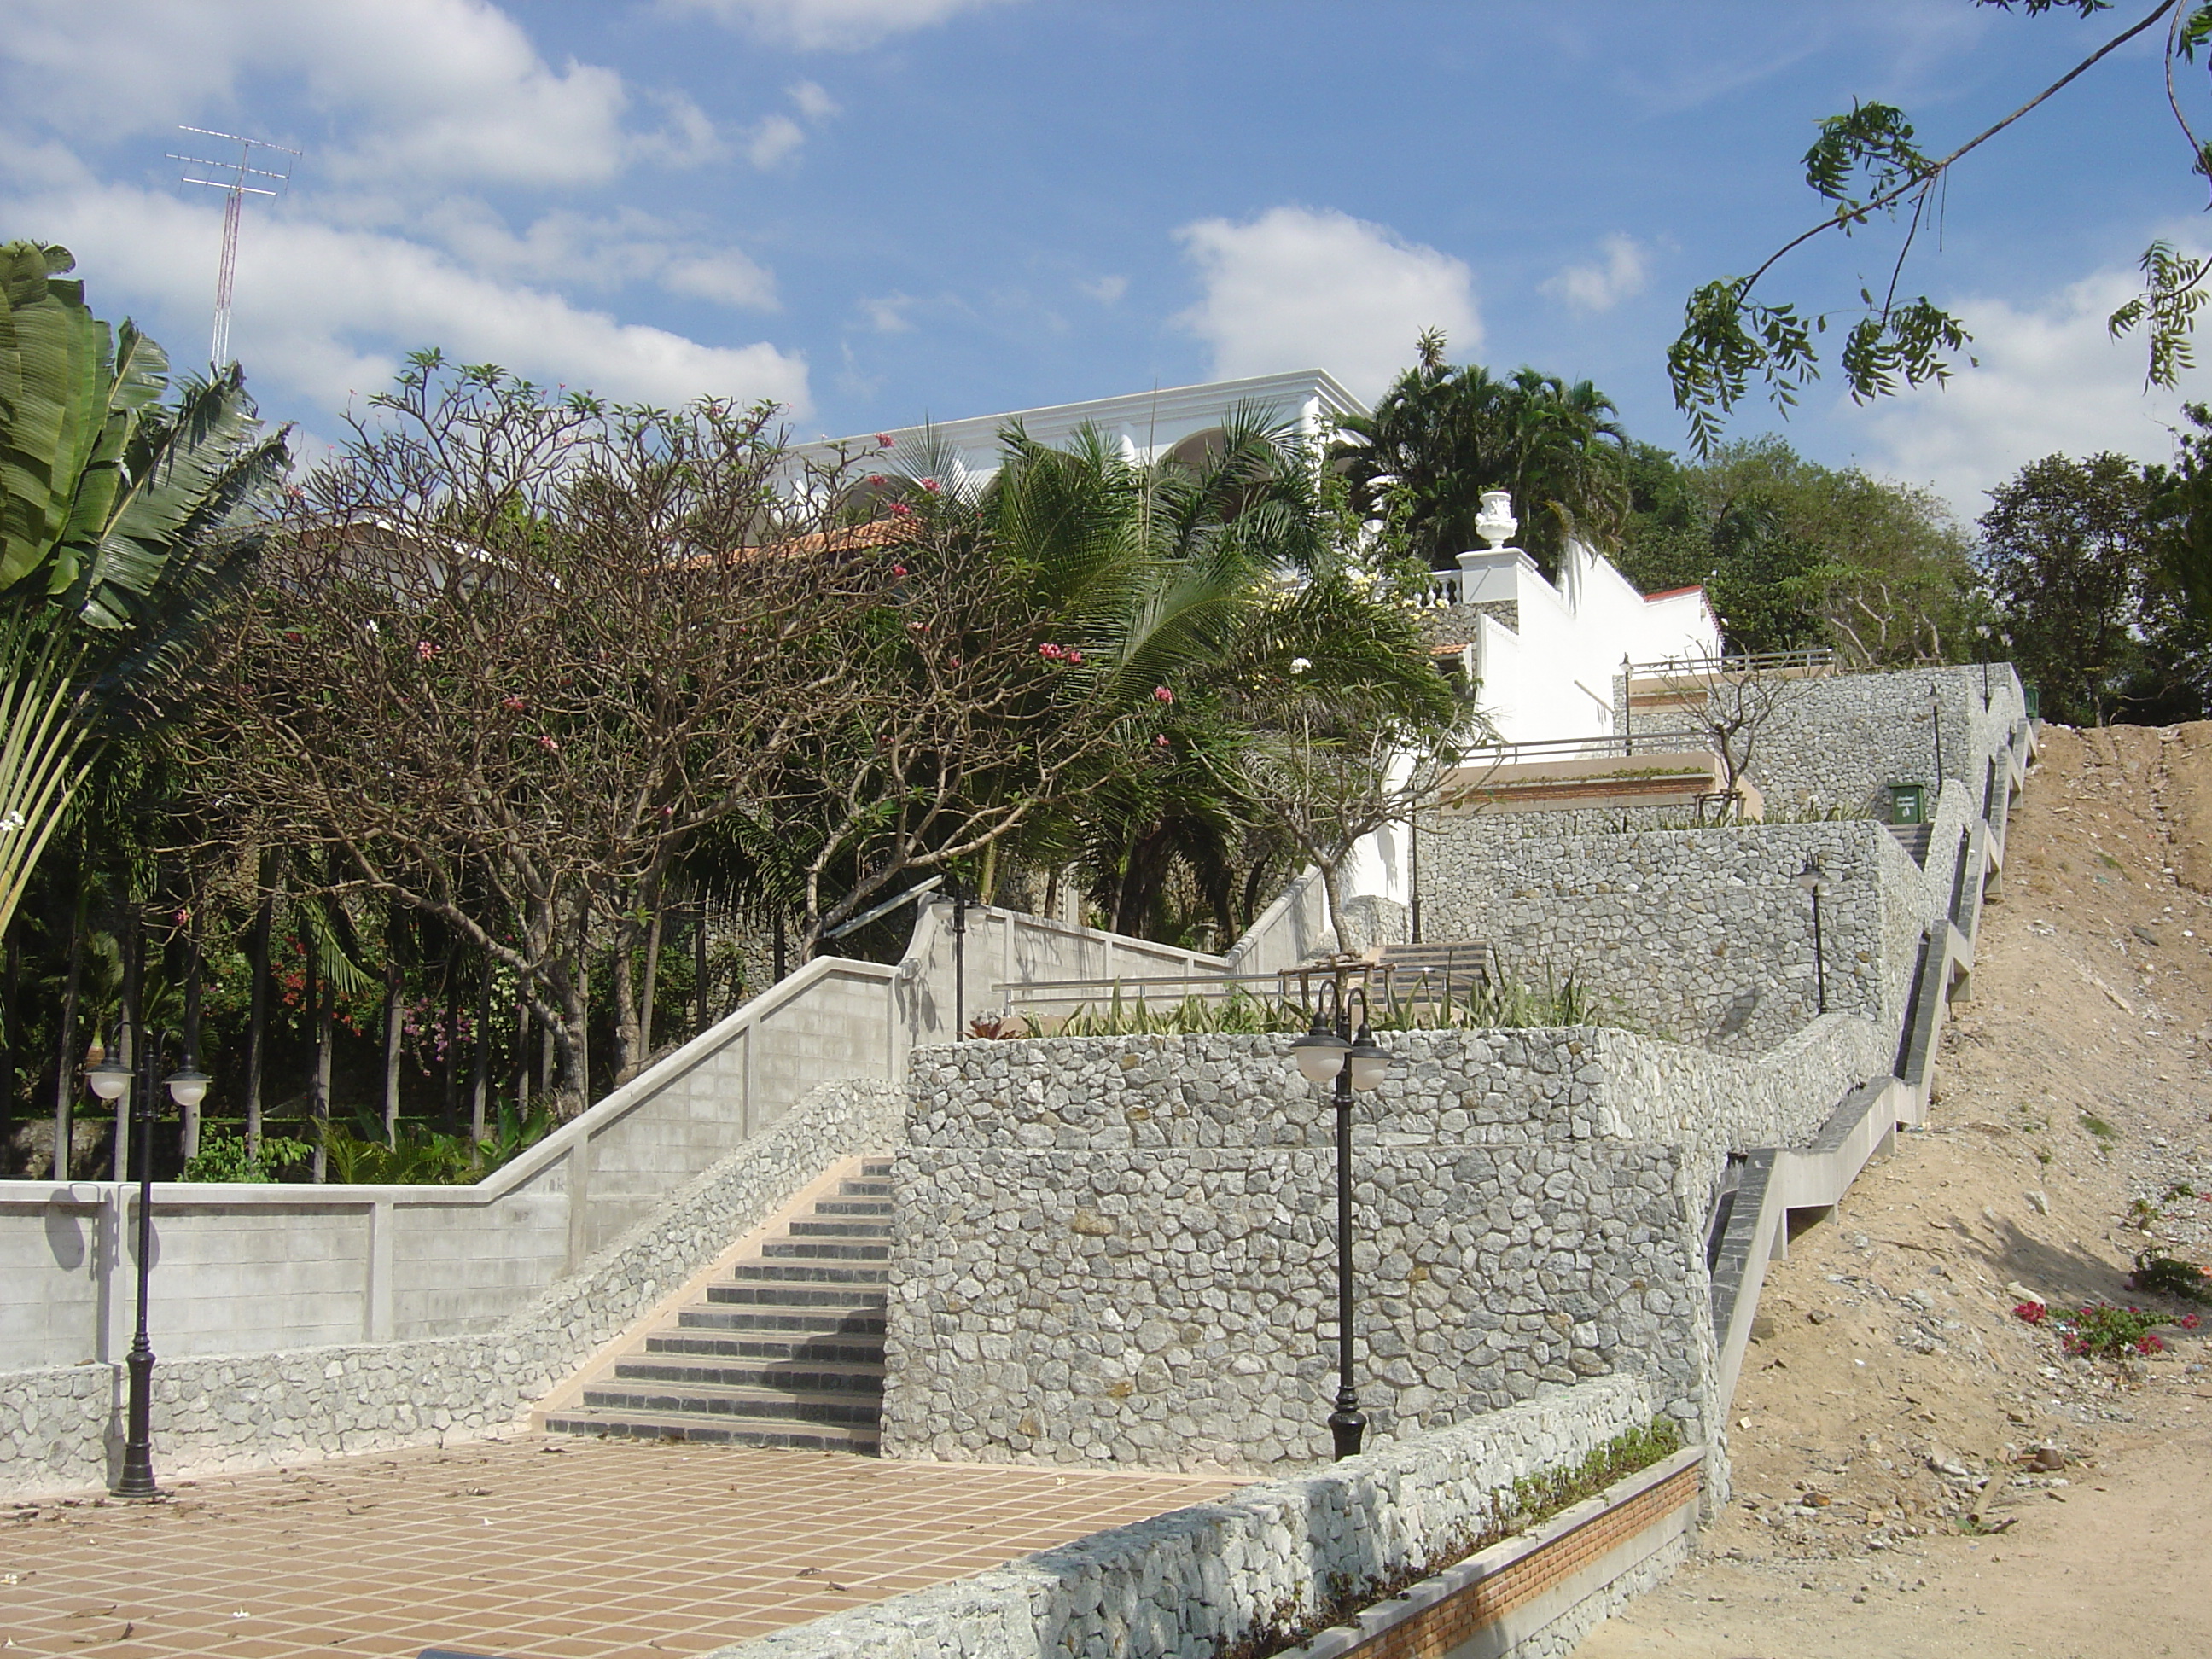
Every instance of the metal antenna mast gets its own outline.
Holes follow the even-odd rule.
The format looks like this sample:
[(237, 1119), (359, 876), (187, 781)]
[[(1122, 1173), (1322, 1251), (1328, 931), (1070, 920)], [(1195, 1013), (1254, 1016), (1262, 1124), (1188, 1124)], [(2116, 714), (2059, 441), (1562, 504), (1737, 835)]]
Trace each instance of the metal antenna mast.
[[(222, 190), (226, 193), (223, 233), (216, 300), (210, 362), (213, 368), (220, 371), (228, 363), (230, 316), (234, 293), (235, 258), (244, 195), (275, 198), (289, 179), (289, 164), (281, 172), (250, 166), (252, 152), (258, 149), (296, 158), (301, 152), (265, 141), (182, 125), (180, 131), (240, 145), (236, 161), (220, 161), (171, 152), (167, 157), (219, 175), (209, 178), (182, 174), (183, 183)], [(247, 182), (250, 176), (270, 180), (273, 187), (257, 186)]]

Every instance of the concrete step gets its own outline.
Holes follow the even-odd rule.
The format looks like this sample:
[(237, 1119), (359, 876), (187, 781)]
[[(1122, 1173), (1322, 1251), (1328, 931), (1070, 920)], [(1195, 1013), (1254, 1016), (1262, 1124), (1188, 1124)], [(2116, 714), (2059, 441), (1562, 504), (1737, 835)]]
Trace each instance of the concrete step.
[(886, 1200), (892, 1198), (892, 1190), (887, 1180), (846, 1180), (840, 1182), (839, 1195), (848, 1198), (874, 1198)]
[(862, 1176), (866, 1178), (888, 1181), (893, 1173), (893, 1161), (890, 1159), (872, 1159), (864, 1161), (861, 1166)]
[(681, 1382), (629, 1384), (615, 1379), (586, 1385), (581, 1405), (617, 1413), (648, 1413), (655, 1415), (734, 1419), (753, 1421), (860, 1427), (874, 1433), (880, 1419), (880, 1398), (847, 1392), (799, 1392), (750, 1387), (731, 1387)]
[(805, 1395), (848, 1395), (880, 1396), (884, 1389), (884, 1370), (879, 1355), (875, 1362), (826, 1364), (816, 1362), (765, 1361), (750, 1363), (689, 1360), (672, 1356), (657, 1356), (618, 1361), (608, 1386), (653, 1386), (672, 1389), (726, 1388)]
[(842, 1262), (811, 1259), (736, 1263), (732, 1277), (738, 1285), (805, 1284), (882, 1287), (887, 1284), (887, 1263), (881, 1259), (872, 1262)]
[(798, 1364), (874, 1365), (880, 1370), (885, 1355), (879, 1321), (872, 1341), (860, 1333), (812, 1334), (795, 1332), (782, 1339), (763, 1334), (720, 1336), (658, 1334), (646, 1338), (645, 1353), (702, 1358), (748, 1359)]
[(808, 1220), (797, 1220), (791, 1224), (790, 1234), (795, 1239), (889, 1240), (893, 1230), (888, 1219), (879, 1219), (833, 1216)]
[(709, 1286), (706, 1293), (706, 1304), (717, 1307), (747, 1307), (775, 1311), (802, 1310), (826, 1314), (837, 1310), (857, 1310), (879, 1317), (886, 1304), (887, 1290), (880, 1283), (875, 1285), (741, 1285)]
[(884, 1218), (888, 1219), (893, 1213), (893, 1205), (887, 1200), (824, 1200), (817, 1203), (814, 1207), (817, 1216), (844, 1215)]
[(742, 1310), (721, 1306), (688, 1308), (678, 1313), (676, 1328), (682, 1330), (715, 1330), (744, 1332), (837, 1334), (854, 1338), (882, 1337), (885, 1324), (884, 1300), (879, 1297), (872, 1307), (806, 1309), (786, 1304), (752, 1305)]
[(763, 1256), (770, 1261), (790, 1260), (864, 1261), (884, 1261), (888, 1260), (889, 1243), (845, 1243), (822, 1241), (787, 1240), (769, 1242), (763, 1246)]
[(856, 1425), (754, 1423), (737, 1418), (696, 1418), (681, 1415), (581, 1407), (548, 1416), (544, 1427), (551, 1432), (746, 1445), (763, 1448), (835, 1451), (869, 1456), (878, 1455), (878, 1438), (872, 1430)]

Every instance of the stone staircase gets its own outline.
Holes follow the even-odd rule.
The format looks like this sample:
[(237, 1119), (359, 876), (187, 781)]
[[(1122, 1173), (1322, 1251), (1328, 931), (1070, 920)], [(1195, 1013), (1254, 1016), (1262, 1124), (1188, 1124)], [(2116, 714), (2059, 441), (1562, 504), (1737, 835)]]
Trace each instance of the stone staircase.
[(553, 1432), (707, 1441), (759, 1446), (877, 1453), (883, 1388), (887, 1272), (892, 1214), (890, 1159), (850, 1159), (686, 1292), (532, 1413), (538, 1427)]
[(1923, 823), (1911, 825), (1888, 825), (1893, 835), (1916, 864), (1925, 866), (1932, 837), (1933, 823)]

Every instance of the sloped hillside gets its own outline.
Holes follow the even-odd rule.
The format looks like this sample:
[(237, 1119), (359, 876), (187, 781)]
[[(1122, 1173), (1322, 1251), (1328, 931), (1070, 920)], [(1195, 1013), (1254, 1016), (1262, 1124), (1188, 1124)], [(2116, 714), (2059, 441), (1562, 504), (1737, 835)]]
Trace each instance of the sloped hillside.
[(2012, 824), (2002, 893), (1985, 914), (1978, 965), (1947, 1034), (1931, 1121), (1866, 1174), (1833, 1217), (1802, 1234), (1768, 1275), (1757, 1334), (1730, 1416), (1735, 1494), (1692, 1566), (1595, 1632), (1577, 1651), (1585, 1659), (1638, 1656), (2106, 1655), (2212, 1652), (2212, 1587), (2201, 1571), (2203, 1540), (2212, 1537), (2212, 1382), (2203, 1332), (2164, 1328), (2165, 1352), (2120, 1361), (2066, 1357), (2053, 1330), (2016, 1316), (2022, 1302), (2136, 1304), (2181, 1317), (2190, 1304), (2129, 1291), (2131, 1260), (2148, 1249), (2212, 1262), (2212, 723), (2166, 730), (2045, 728), (2042, 760)]

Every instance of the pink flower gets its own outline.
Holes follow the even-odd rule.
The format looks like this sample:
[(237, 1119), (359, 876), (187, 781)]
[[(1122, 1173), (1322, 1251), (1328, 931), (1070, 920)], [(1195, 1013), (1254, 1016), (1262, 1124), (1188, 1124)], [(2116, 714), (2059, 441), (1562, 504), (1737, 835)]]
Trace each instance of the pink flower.
[(867, 485), (879, 487), (885, 485), (889, 481), (884, 475), (869, 475), (866, 480)]
[(525, 711), (527, 706), (526, 698), (518, 694), (511, 694), (501, 699), (501, 707), (507, 712), (518, 714)]
[(1057, 644), (1048, 642), (1038, 645), (1038, 654), (1045, 659), (1054, 661), (1062, 660), (1066, 654), (1064, 649)]
[(933, 494), (939, 493), (940, 487), (937, 480), (933, 477), (924, 477), (919, 481), (921, 488), (927, 492)]
[(2193, 1330), (2198, 1328), (2200, 1322), (2200, 1316), (2192, 1313), (2182, 1317), (2179, 1322), (2182, 1328)]
[(2047, 1317), (2047, 1309), (2044, 1304), (2029, 1301), (2024, 1301), (2015, 1305), (2013, 1310), (2015, 1316), (2025, 1322), (2039, 1324)]
[(2164, 1351), (2165, 1346), (2160, 1339), (2154, 1334), (2147, 1333), (2135, 1344), (2137, 1352), (2147, 1356)]
[(908, 568), (902, 564), (895, 564), (892, 568), (892, 574), (896, 577), (903, 577), (908, 574)]
[(550, 735), (541, 734), (537, 740), (539, 747), (546, 752), (558, 752), (560, 745), (557, 740)]
[(893, 440), (890, 434), (879, 433), (876, 436), (876, 443), (879, 448), (887, 449), (893, 447)]
[(890, 504), (890, 512), (895, 516), (903, 517), (912, 515), (913, 507), (905, 502), (895, 502)]
[(191, 912), (187, 908), (179, 908), (173, 913), (173, 920), (175, 924), (181, 927), (186, 925), (190, 921)]
[(1079, 650), (1070, 648), (1065, 652), (1064, 659), (1071, 665), (1080, 665), (1084, 660), (1083, 653)]
[(428, 661), (440, 653), (440, 647), (431, 642), (425, 641), (418, 641), (414, 649), (418, 660)]
[(1156, 746), (1162, 748), (1170, 747), (1169, 738), (1164, 733), (1156, 735), (1154, 741)]
[(912, 621), (906, 625), (910, 631), (919, 634), (927, 631), (926, 624), (919, 621)]
[(1170, 705), (1175, 701), (1174, 695), (1170, 689), (1163, 685), (1156, 688), (1152, 695), (1155, 701), (1162, 705)]

